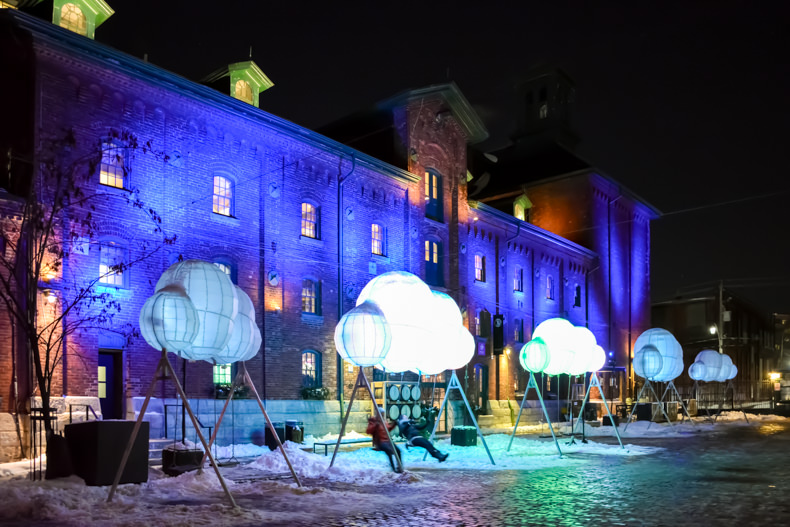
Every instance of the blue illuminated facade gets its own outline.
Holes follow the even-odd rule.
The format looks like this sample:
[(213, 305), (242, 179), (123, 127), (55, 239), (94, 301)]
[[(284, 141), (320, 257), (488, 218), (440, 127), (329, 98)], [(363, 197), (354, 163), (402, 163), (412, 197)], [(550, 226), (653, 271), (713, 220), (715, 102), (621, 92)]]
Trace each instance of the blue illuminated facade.
[[(31, 151), (41, 140), (41, 124), (73, 128), (83, 145), (100, 141), (113, 129), (125, 129), (169, 154), (167, 163), (140, 153), (127, 161), (133, 169), (125, 188), (113, 188), (97, 173), (95, 182), (113, 193), (138, 188), (142, 199), (161, 214), (165, 231), (179, 236), (176, 244), (131, 270), (122, 283), (109, 285), (124, 303), (125, 322), (134, 322), (158, 275), (179, 257), (209, 260), (222, 266), (253, 301), (264, 341), (260, 354), (246, 364), (259, 392), (267, 399), (294, 400), (325, 387), (332, 399), (343, 389), (350, 394), (354, 371), (338, 361), (332, 339), (336, 321), (353, 306), (358, 293), (370, 278), (387, 271), (406, 269), (455, 299), (479, 347), (474, 359), (460, 376), (480, 406), (493, 399), (513, 399), (527, 384), (516, 353), (543, 319), (563, 315), (575, 325), (588, 326), (621, 367), (628, 367), (632, 343), (649, 324), (650, 222), (656, 211), (596, 170), (560, 172), (533, 182), (526, 164), (518, 177), (500, 167), (489, 168), (489, 177), (508, 182), (507, 196), (477, 185), (485, 172), (476, 168), (467, 150), (487, 137), (485, 126), (453, 83), (406, 92), (375, 107), (375, 115), (386, 119), (386, 131), (378, 136), (359, 134), (363, 120), (350, 119), (317, 133), (270, 114), (237, 96), (263, 83), (238, 84), (238, 80), (266, 78), (256, 67), (250, 77), (214, 75), (213, 81), (234, 86), (225, 92), (198, 84), (53, 25), (16, 12), (0, 11), (5, 43), (16, 51), (2, 58), (11, 81), (1, 88), (3, 100), (21, 101), (2, 130), (2, 150)], [(104, 361), (111, 365), (120, 418), (128, 399), (144, 394), (159, 357), (141, 339), (128, 345), (98, 331), (73, 342), (57, 389), (66, 395), (97, 395), (96, 367)], [(103, 231), (99, 235), (133, 258), (145, 231), (131, 210), (98, 210)], [(215, 373), (210, 364), (177, 362), (190, 397), (213, 398)], [(94, 246), (67, 256), (88, 278), (109, 254)], [(504, 314), (504, 353), (494, 355), (491, 321), (495, 314)], [(0, 373), (2, 391), (10, 385), (10, 373)], [(265, 108), (265, 95), (247, 97)], [(10, 394), (2, 393), (5, 409), (9, 411)], [(0, 335), (9, 330), (1, 320)], [(0, 354), (11, 356), (9, 345)]]

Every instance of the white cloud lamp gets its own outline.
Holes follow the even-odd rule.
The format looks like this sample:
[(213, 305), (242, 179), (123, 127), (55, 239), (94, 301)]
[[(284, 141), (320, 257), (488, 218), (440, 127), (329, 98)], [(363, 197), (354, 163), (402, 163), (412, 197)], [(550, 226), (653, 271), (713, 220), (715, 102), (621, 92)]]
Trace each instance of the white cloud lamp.
[(663, 363), (663, 357), (657, 347), (651, 344), (647, 344), (640, 349), (635, 353), (633, 365), (635, 374), (639, 376), (652, 381), (656, 380), (656, 376), (662, 371)]
[(192, 359), (182, 351), (189, 347), (198, 333), (199, 323), (196, 310), (186, 292), (181, 286), (171, 285), (162, 289), (147, 299), (140, 312), (139, 319), (141, 334), (149, 345), (158, 350), (165, 349), (176, 354), (182, 358)]
[(640, 335), (634, 344), (634, 349), (638, 351), (647, 345), (651, 345), (660, 352), (662, 363), (661, 371), (657, 372), (651, 379), (656, 381), (665, 382), (672, 381), (683, 372), (684, 367), (683, 360), (683, 352), (682, 348), (671, 332), (661, 328), (653, 328), (647, 330)]
[(533, 338), (540, 336), (549, 348), (550, 352), (550, 357), (549, 364), (542, 370), (549, 375), (556, 375), (568, 373), (570, 370), (570, 365), (573, 359), (571, 348), (573, 344), (572, 338), (573, 326), (568, 320), (560, 318), (552, 318), (544, 321), (537, 326), (533, 334)]
[(343, 359), (361, 367), (377, 366), (383, 360), (390, 351), (392, 337), (389, 324), (380, 309), (373, 302), (365, 301), (345, 314), (336, 326), (334, 336), (335, 347)]
[(253, 304), (248, 295), (238, 286), (235, 286), (238, 302), (238, 312), (234, 320), (233, 328), (227, 346), (213, 356), (217, 364), (225, 364), (249, 360), (258, 353), (262, 341), (259, 329), (255, 321), (255, 312)]
[(196, 360), (214, 361), (214, 356), (225, 348), (230, 338), (234, 319), (238, 311), (238, 297), (234, 286), (229, 277), (216, 265), (200, 260), (187, 260), (174, 264), (163, 273), (156, 285), (156, 291), (173, 284), (182, 286), (194, 305), (199, 323), (198, 332), (190, 347), (182, 352)]
[(544, 340), (540, 337), (535, 337), (524, 345), (521, 349), (519, 356), (519, 360), (521, 365), (524, 369), (533, 373), (542, 373), (550, 361), (550, 351)]

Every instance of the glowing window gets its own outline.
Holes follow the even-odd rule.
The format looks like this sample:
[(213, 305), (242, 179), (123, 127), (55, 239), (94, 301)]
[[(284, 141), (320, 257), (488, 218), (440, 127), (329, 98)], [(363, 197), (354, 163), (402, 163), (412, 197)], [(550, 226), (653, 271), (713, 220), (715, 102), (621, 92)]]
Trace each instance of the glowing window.
[(485, 256), (477, 254), (475, 256), (475, 281), (486, 282), (485, 269)]
[(523, 292), (523, 268), (518, 265), (515, 269), (514, 273), (513, 286), (513, 290), (517, 292)]
[(124, 153), (121, 147), (111, 142), (102, 142), (102, 157), (100, 167), (100, 183), (111, 187), (120, 188), (126, 188), (125, 180), (126, 170), (124, 159)]
[(322, 382), (321, 375), (321, 356), (318, 352), (311, 350), (302, 352), (302, 387), (315, 388), (321, 387)]
[(225, 216), (233, 216), (233, 186), (231, 180), (222, 176), (214, 176), (213, 181), (213, 212)]
[(306, 278), (302, 283), (302, 313), (320, 315), (320, 284), (315, 281)]
[(301, 235), (306, 237), (318, 239), (319, 237), (319, 215), (318, 208), (311, 204), (304, 201), (301, 205), (302, 216), (301, 217)]
[(371, 229), (372, 253), (376, 255), (382, 256), (386, 255), (386, 243), (385, 230), (383, 226), (379, 224), (373, 223)]
[(99, 282), (104, 284), (123, 287), (125, 285), (123, 265), (124, 264), (126, 251), (125, 247), (114, 241), (103, 241), (100, 245), (100, 275)]
[(223, 260), (224, 261), (214, 261), (213, 264), (223, 271), (231, 280), (235, 285), (237, 282), (236, 275), (237, 275), (235, 266), (227, 261)]
[(250, 104), (253, 104), (253, 94), (252, 89), (249, 83), (244, 80), (236, 80), (235, 87), (235, 98), (241, 100)]
[(442, 221), (442, 215), (443, 211), (442, 204), (442, 195), (441, 176), (433, 171), (425, 171), (425, 188), (426, 216), (437, 221)]
[(68, 3), (61, 8), (60, 19), (60, 26), (67, 29), (84, 36), (87, 36), (87, 24), (85, 16), (79, 7), (74, 4)]
[(217, 364), (213, 366), (213, 384), (231, 384), (232, 381), (231, 376), (231, 370), (232, 364)]
[(546, 285), (546, 298), (549, 299), (553, 299), (555, 298), (554, 293), (554, 280), (552, 276), (547, 276)]
[(425, 240), (425, 251), (424, 255), (425, 265), (425, 280), (429, 285), (443, 286), (443, 265), (441, 249), (441, 243), (433, 240)]
[(515, 203), (514, 206), (514, 216), (518, 219), (525, 221), (525, 209), (523, 205), (519, 203)]

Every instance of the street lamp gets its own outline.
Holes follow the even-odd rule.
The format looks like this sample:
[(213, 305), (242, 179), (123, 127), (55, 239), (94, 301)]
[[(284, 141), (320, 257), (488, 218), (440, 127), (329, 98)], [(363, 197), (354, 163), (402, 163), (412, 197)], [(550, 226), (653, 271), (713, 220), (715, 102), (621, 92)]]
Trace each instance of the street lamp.
[(723, 352), (723, 337), (718, 329), (717, 323), (716, 325), (715, 323), (710, 326), (709, 330), (711, 335), (716, 335), (718, 342), (718, 351), (721, 355)]

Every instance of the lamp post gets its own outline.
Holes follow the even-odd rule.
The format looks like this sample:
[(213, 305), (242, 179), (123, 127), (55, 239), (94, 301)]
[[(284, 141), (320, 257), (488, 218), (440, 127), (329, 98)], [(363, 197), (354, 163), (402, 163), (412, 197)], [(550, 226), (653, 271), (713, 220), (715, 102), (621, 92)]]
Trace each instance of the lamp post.
[(710, 335), (717, 335), (718, 345), (718, 352), (723, 355), (723, 335), (722, 335), (718, 325), (714, 323), (709, 327)]

